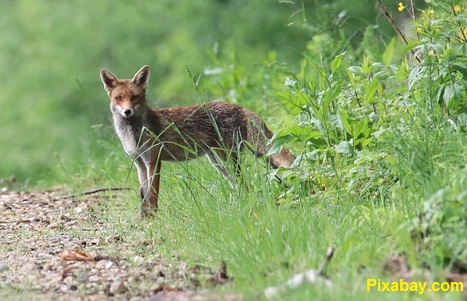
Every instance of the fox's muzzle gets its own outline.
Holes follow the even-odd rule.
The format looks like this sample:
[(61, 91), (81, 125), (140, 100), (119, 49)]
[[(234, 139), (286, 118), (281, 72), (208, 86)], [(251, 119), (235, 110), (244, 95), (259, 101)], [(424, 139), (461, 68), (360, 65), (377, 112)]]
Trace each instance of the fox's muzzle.
[(131, 117), (131, 115), (132, 117), (134, 113), (133, 110), (129, 109), (125, 109), (127, 110), (124, 110), (122, 115), (127, 118)]
[(135, 114), (135, 109), (133, 108), (124, 108), (118, 105), (115, 105), (114, 107), (114, 111), (115, 111), (123, 117), (126, 118), (130, 118), (134, 116)]

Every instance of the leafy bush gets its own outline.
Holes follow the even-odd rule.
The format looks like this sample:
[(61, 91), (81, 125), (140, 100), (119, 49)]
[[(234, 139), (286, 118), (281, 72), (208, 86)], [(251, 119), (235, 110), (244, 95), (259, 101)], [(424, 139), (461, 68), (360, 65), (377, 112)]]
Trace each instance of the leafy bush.
[(285, 141), (299, 141), (304, 144), (305, 150), (299, 160), (299, 170), (311, 178), (317, 187), (340, 191), (341, 195), (355, 194), (362, 200), (382, 201), (390, 203), (399, 203), (415, 198), (421, 203), (419, 221), (414, 224), (415, 229), (430, 241), (428, 254), (438, 254), (437, 260), (430, 260), (429, 266), (458, 261), (465, 263), (467, 239), (463, 235), (465, 228), (467, 196), (465, 177), (466, 148), (465, 143), (467, 102), (466, 17), (455, 1), (440, 1), (435, 3), (435, 8), (422, 11), (416, 29), (420, 38), (410, 43), (408, 47), (414, 47), (414, 57), (406, 58), (394, 55), (399, 51), (394, 42), (389, 43), (381, 57), (381, 62), (364, 55), (361, 65), (345, 66), (346, 54), (336, 56), (329, 66), (318, 66), (309, 58), (304, 59), (301, 72), (296, 75), (286, 90), (278, 92), (284, 103), (298, 118), (298, 124), (285, 130), (276, 140), (279, 144)]
[[(422, 242), (415, 239), (414, 243), (423, 253), (421, 262), (433, 267), (458, 260), (466, 262), (465, 248), (467, 241), (464, 237), (467, 195), (465, 181), (467, 110), (466, 18), (457, 1), (433, 1), (433, 7), (423, 10), (414, 25), (415, 33), (413, 41), (404, 36), (407, 46), (394, 39), (381, 49), (374, 46), (377, 37), (372, 27), (366, 31), (360, 47), (347, 50), (328, 59), (331, 50), (342, 48), (341, 40), (334, 40), (326, 33), (314, 36), (308, 43), (298, 72), (267, 59), (268, 64), (253, 75), (237, 71), (213, 76), (205, 88), (216, 93), (228, 90), (242, 91), (231, 83), (249, 83), (247, 87), (263, 87), (265, 94), (274, 94), (294, 119), (286, 118), (285, 126), (271, 141), (271, 153), (286, 144), (294, 143), (299, 151), (294, 170), (273, 171), (271, 175), (281, 174), (289, 188), (278, 200), (281, 204), (302, 204), (326, 200), (337, 204), (353, 200), (364, 205), (377, 204), (399, 208), (410, 222), (402, 227), (417, 234), (413, 237), (423, 237)], [(400, 6), (403, 13), (417, 11)], [(427, 259), (434, 253), (441, 256)], [(446, 177), (456, 179), (446, 181)]]

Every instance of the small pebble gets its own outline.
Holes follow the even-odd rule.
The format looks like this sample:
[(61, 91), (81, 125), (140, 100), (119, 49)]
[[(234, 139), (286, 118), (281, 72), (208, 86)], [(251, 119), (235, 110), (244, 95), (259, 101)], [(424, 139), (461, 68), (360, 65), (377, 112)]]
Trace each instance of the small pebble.
[(0, 272), (2, 272), (9, 269), (9, 266), (7, 262), (0, 262)]
[(128, 289), (127, 288), (124, 284), (123, 281), (116, 281), (112, 283), (109, 290), (111, 294), (115, 295), (116, 294), (121, 294), (125, 293)]

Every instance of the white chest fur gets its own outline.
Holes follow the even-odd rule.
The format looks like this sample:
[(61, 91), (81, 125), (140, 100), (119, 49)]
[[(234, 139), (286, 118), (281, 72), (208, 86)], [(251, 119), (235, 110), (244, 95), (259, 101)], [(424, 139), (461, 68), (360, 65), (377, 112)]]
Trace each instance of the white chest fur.
[(138, 128), (133, 125), (126, 119), (120, 116), (113, 115), (114, 126), (117, 134), (123, 146), (125, 153), (131, 157), (135, 157), (139, 154), (138, 143), (140, 137)]

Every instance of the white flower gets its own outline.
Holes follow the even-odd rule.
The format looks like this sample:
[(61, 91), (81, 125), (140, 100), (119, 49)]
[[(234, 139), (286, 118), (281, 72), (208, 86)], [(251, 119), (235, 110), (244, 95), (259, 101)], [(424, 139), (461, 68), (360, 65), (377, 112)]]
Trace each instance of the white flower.
[(285, 85), (290, 87), (294, 87), (295, 86), (297, 82), (294, 80), (288, 77), (286, 77), (285, 81)]

